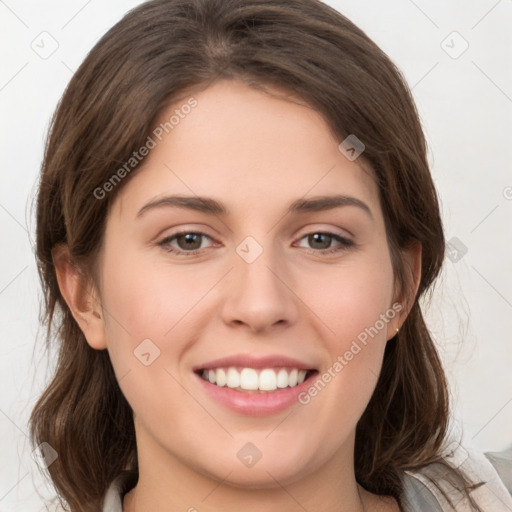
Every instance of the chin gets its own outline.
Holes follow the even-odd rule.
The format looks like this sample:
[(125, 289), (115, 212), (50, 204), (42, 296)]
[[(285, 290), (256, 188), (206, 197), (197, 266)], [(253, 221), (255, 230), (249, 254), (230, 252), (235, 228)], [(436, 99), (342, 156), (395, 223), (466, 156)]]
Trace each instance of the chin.
[(266, 456), (262, 455), (260, 459), (251, 466), (247, 466), (238, 459), (223, 457), (222, 460), (217, 459), (218, 464), (203, 467), (203, 473), (216, 480), (221, 480), (225, 484), (244, 489), (267, 489), (274, 488), (278, 485), (286, 486), (302, 479), (314, 471), (314, 467), (306, 461), (299, 448), (294, 456), (284, 458), (282, 453), (277, 450)]

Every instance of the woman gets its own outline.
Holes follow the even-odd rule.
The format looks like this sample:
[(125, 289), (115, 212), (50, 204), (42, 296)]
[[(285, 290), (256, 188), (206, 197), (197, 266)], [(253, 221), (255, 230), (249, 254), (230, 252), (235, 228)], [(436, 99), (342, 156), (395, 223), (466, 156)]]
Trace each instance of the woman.
[(470, 457), (447, 439), (449, 411), (445, 376), (418, 302), (432, 286), (444, 258), (444, 238), (437, 199), (425, 155), (425, 141), (410, 92), (392, 62), (366, 35), (336, 11), (317, 1), (153, 0), (131, 11), (98, 42), (72, 79), (56, 113), (47, 146), (38, 197), (37, 254), (45, 294), (49, 337), (53, 320), (62, 347), (54, 378), (33, 410), (31, 428), (34, 443), (44, 446), (48, 470), (60, 497), (72, 511), (215, 510), (329, 510), (344, 511), (485, 510), (490, 502), (496, 511), (511, 500), (491, 465), (474, 475)]

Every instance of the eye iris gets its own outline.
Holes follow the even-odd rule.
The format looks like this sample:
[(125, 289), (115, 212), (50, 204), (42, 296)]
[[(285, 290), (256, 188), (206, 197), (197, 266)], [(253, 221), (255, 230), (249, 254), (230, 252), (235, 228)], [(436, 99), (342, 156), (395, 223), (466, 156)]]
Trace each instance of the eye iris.
[[(308, 236), (308, 243), (312, 244), (312, 246), (319, 249), (324, 249), (329, 248), (331, 240), (331, 236), (323, 233), (315, 233)], [(321, 245), (325, 245), (322, 247), (315, 247), (313, 243), (317, 243), (318, 241)], [(327, 241), (327, 243), (323, 242), (323, 244), (321, 238), (324, 237)]]
[[(201, 238), (200, 240), (201, 235), (194, 233), (189, 233), (177, 236), (177, 241), (180, 248), (187, 249), (199, 249), (201, 245)], [(187, 242), (187, 244), (183, 245), (180, 242), (183, 241)], [(189, 242), (193, 242), (191, 246)]]
[[(201, 248), (201, 234), (195, 233), (186, 233), (177, 236), (176, 239), (181, 249), (195, 250)], [(324, 233), (315, 233), (308, 235), (308, 241), (314, 248), (321, 249), (326, 249), (330, 247), (332, 236), (328, 234)], [(319, 244), (316, 247), (315, 244)]]

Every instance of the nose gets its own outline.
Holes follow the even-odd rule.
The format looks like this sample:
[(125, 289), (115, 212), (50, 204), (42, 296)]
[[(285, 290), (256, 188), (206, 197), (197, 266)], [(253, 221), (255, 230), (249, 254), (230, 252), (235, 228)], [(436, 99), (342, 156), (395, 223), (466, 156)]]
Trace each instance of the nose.
[(228, 326), (240, 328), (244, 327), (252, 333), (264, 332), (273, 329), (293, 325), (298, 319), (298, 297), (294, 292), (289, 273), (285, 271), (285, 262), (271, 251), (266, 249), (255, 261), (248, 263), (238, 256), (233, 270), (229, 273), (226, 297), (222, 307), (222, 319)]

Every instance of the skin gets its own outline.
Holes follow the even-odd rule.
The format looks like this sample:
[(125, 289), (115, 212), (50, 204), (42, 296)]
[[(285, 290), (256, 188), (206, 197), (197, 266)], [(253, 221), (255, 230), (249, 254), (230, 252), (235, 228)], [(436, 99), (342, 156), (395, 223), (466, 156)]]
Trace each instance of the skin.
[[(221, 81), (194, 95), (198, 104), (150, 153), (143, 165), (119, 192), (109, 214), (100, 260), (101, 287), (86, 294), (80, 276), (69, 263), (65, 247), (54, 256), (61, 290), (92, 349), (108, 351), (121, 387), (134, 412), (140, 471), (139, 483), (124, 499), (124, 512), (185, 510), (212, 511), (278, 511), (314, 510), (333, 511), (397, 511), (396, 500), (367, 493), (355, 480), (353, 462), (355, 428), (374, 390), (387, 341), (394, 336), (410, 309), (396, 289), (376, 182), (362, 158), (350, 162), (338, 149), (338, 143), (319, 114), (293, 97), (283, 100), (236, 81)], [(306, 405), (297, 404), (282, 413), (253, 418), (231, 411), (206, 396), (191, 369), (198, 364), (234, 354), (281, 354), (308, 362), (323, 374), (363, 331), (400, 300), (404, 308)], [(147, 202), (171, 194), (212, 197), (226, 205), (230, 215), (223, 216), (172, 207), (153, 208), (137, 218), (137, 213)], [(372, 216), (354, 205), (317, 212), (284, 214), (293, 200), (335, 193), (355, 197), (368, 205)], [(204, 233), (199, 254), (184, 257), (165, 249), (189, 250), (182, 238), (158, 244), (181, 229)], [(160, 356), (146, 367), (134, 355), (135, 348), (148, 337), (160, 349)], [(247, 236), (253, 237), (264, 251), (253, 263), (247, 263), (235, 250)], [(419, 282), (421, 247), (415, 246), (402, 254), (412, 271), (413, 295)], [(263, 453), (258, 463), (248, 469), (235, 455), (249, 441)], [(354, 242), (348, 247), (328, 236), (316, 242), (306, 235), (328, 231)], [(168, 119), (179, 103), (162, 112), (162, 119)], [(336, 246), (342, 251), (321, 255)]]

